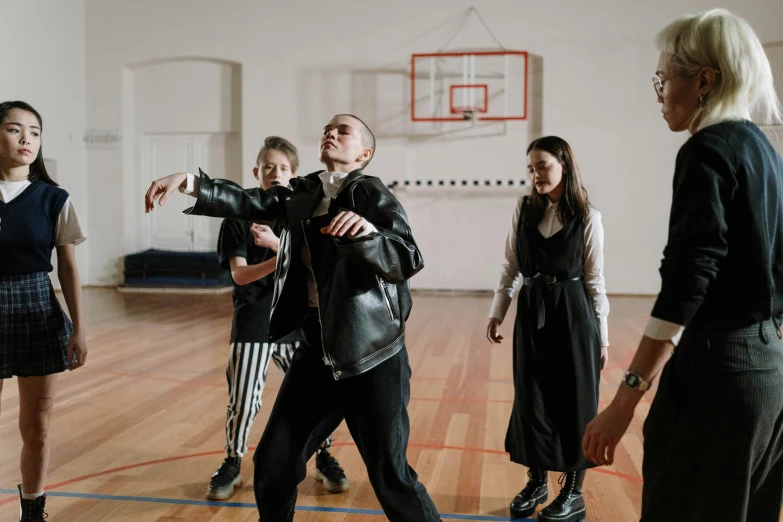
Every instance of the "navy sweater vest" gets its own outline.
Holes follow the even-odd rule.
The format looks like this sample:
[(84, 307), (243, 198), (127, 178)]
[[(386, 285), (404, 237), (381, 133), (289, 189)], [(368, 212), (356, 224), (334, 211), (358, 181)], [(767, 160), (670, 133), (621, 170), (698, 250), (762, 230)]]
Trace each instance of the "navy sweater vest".
[(38, 272), (51, 272), (53, 268), (51, 262), (52, 251), (55, 245), (56, 224), (60, 213), (68, 197), (68, 193), (64, 190), (43, 182), (34, 182), (9, 203), (0, 202), (0, 276), (32, 274)]

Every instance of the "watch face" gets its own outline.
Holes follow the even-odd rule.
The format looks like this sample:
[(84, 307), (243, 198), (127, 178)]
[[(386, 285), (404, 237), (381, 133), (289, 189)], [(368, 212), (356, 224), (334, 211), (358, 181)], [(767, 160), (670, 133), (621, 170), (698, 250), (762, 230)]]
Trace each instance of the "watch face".
[(627, 374), (625, 377), (625, 382), (629, 387), (634, 388), (638, 387), (640, 384), (640, 379), (637, 375), (633, 374)]

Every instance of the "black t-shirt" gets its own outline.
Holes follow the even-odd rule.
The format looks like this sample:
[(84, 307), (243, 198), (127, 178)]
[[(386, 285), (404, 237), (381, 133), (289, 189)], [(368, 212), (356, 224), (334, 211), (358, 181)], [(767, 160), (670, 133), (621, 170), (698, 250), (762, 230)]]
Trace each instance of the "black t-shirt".
[[(257, 281), (244, 285), (234, 284), (233, 296), (234, 310), (231, 335), (231, 342), (267, 342), (271, 309), (274, 278), (274, 272)], [(230, 270), (230, 257), (244, 257), (249, 265), (256, 265), (272, 258), (277, 254), (270, 249), (256, 246), (250, 228), (252, 222), (226, 218), (221, 225), (217, 248), (221, 266)], [(279, 237), (282, 227), (272, 225), (273, 232)]]

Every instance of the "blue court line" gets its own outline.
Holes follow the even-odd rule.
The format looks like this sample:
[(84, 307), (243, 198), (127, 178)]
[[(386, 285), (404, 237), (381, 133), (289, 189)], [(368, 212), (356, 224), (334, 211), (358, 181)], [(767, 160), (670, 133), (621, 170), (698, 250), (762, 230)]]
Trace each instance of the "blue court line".
[[(201, 506), (247, 508), (256, 509), (256, 503), (228, 502), (221, 502), (202, 500), (174, 499), (167, 498), (145, 497), (111, 495), (52, 491), (45, 494), (51, 497), (65, 497), (107, 500), (142, 502), (183, 505), (192, 505)], [(323, 512), (385, 516), (382, 510), (376, 510), (311, 506), (296, 506), (296, 511)], [(440, 514), (442, 519), (474, 521), (509, 522), (513, 521), (522, 522), (526, 521), (533, 522), (532, 519), (515, 519), (504, 517), (485, 515), (453, 514)], [(18, 491), (10, 489), (0, 489), (0, 494), (18, 495)]]

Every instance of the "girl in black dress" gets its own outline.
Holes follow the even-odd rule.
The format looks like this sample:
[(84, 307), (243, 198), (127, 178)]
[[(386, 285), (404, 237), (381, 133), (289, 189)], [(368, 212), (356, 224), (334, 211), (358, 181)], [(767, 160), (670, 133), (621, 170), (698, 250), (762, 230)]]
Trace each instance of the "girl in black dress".
[(521, 198), (514, 214), (507, 242), (501, 279), (491, 310), (486, 334), (491, 343), (500, 343), (498, 331), (518, 284), (522, 282), (514, 328), (514, 350), (513, 354), (515, 399), (506, 439), (506, 448), (513, 461), (528, 467), (529, 482), (510, 505), (512, 517), (526, 518), (548, 499), (547, 470), (560, 471), (562, 488), (556, 499), (539, 514), (538, 520), (576, 522), (585, 518), (585, 506), (582, 496), (582, 486), (586, 469), (592, 466), (582, 452), (581, 443), (586, 425), (597, 413), (600, 371), (607, 362), (608, 333), (607, 322), (609, 306), (605, 293), (603, 273), (603, 232), (600, 213), (590, 205), (570, 146), (561, 138), (550, 136), (535, 140), (528, 148), (529, 169), (535, 188), (531, 195)]

